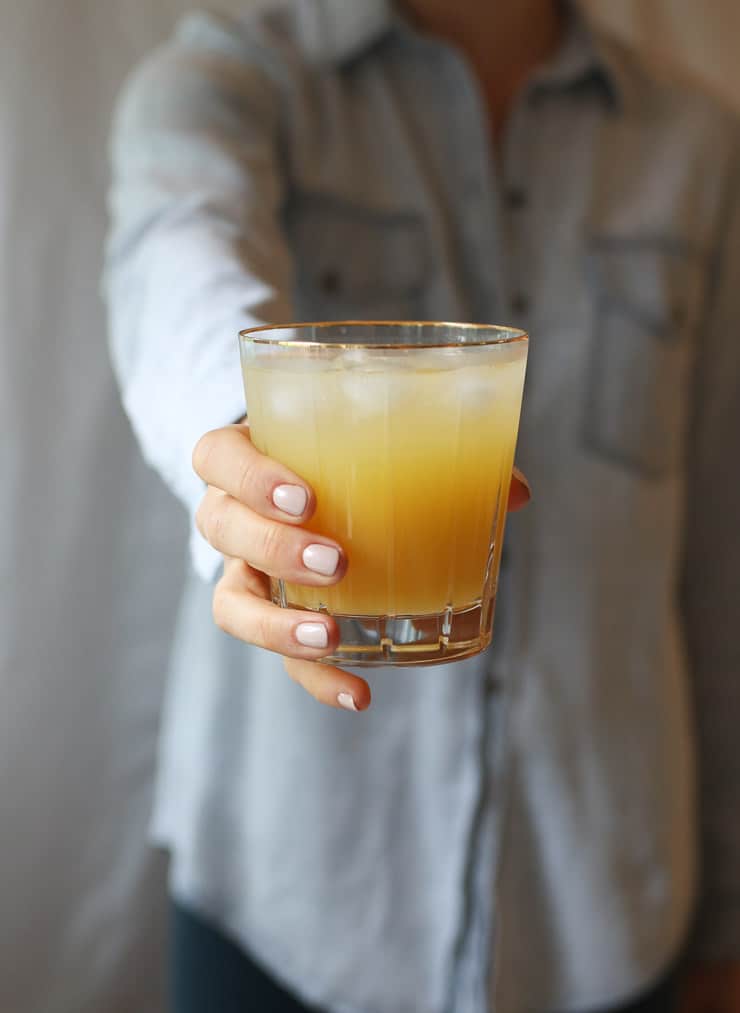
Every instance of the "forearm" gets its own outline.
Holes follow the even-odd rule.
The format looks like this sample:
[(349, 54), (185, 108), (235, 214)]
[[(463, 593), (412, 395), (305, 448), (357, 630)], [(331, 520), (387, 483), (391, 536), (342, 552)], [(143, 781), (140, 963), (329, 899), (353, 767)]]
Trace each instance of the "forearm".
[[(197, 19), (138, 72), (125, 89), (116, 117), (112, 141), (111, 233), (107, 249), (105, 289), (109, 310), (111, 351), (124, 405), (145, 457), (193, 515), (204, 489), (190, 467), (193, 447), (202, 434), (244, 416), (244, 399), (238, 352), (238, 331), (247, 326), (290, 319), (291, 262), (279, 225), (283, 186), (277, 139), (279, 100), (246, 44), (223, 22)], [(195, 563), (205, 577), (214, 571), (214, 556), (194, 533)]]

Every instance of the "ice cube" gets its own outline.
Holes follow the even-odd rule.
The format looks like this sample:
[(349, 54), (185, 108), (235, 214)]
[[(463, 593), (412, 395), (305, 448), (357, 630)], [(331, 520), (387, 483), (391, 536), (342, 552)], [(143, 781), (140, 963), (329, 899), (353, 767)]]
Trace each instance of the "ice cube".
[(372, 363), (372, 352), (363, 348), (352, 348), (340, 350), (340, 366), (344, 369), (366, 369)]
[(359, 369), (352, 369), (340, 375), (339, 386), (344, 402), (342, 412), (349, 418), (367, 418), (381, 415), (386, 410), (389, 398), (394, 395), (394, 380), (397, 387), (398, 378), (388, 371)]
[(284, 374), (280, 376), (272, 376), (264, 391), (265, 397), (264, 409), (271, 419), (281, 422), (297, 422), (308, 417), (312, 407), (313, 394), (311, 380), (309, 376), (297, 374)]
[(454, 384), (455, 390), (463, 405), (472, 412), (488, 410), (497, 402), (502, 406), (520, 398), (523, 375), (523, 362), (520, 355), (516, 360), (512, 359), (503, 363), (498, 359), (476, 368), (468, 368), (457, 372)]
[(472, 411), (480, 411), (489, 407), (497, 396), (496, 372), (489, 366), (480, 368), (468, 368), (457, 371), (453, 382), (453, 388), (463, 408)]

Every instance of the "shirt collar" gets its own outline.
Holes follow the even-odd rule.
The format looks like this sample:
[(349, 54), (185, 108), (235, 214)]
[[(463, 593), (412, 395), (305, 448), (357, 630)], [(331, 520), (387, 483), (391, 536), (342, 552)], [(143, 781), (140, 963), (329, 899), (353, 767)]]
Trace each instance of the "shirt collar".
[[(634, 92), (631, 62), (623, 47), (600, 32), (580, 10), (576, 0), (563, 0), (567, 9), (568, 21), (564, 42), (551, 62), (533, 74), (531, 88), (547, 91), (566, 89), (591, 80), (601, 82), (608, 97), (618, 106), (628, 102)], [(308, 52), (318, 63), (341, 64), (357, 56), (391, 30), (400, 27), (410, 31), (408, 24), (399, 18), (393, 0), (300, 0), (298, 7), (302, 36)]]
[(628, 51), (619, 43), (605, 34), (590, 21), (574, 0), (564, 0), (568, 19), (564, 40), (559, 50), (550, 62), (535, 72), (530, 81), (532, 91), (553, 92), (566, 90), (591, 83), (600, 85), (606, 98), (619, 108), (624, 108), (631, 100), (634, 94), (634, 73)]
[(298, 7), (300, 29), (307, 51), (318, 63), (339, 64), (357, 55), (378, 39), (392, 27), (394, 20), (392, 0), (300, 0)]

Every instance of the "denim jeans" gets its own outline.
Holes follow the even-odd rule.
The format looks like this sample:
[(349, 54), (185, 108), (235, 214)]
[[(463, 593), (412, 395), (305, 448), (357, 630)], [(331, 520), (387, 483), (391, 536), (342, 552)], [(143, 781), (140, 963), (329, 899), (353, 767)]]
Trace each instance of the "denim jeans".
[[(305, 1006), (285, 990), (251, 960), (247, 954), (193, 911), (175, 903), (172, 910), (170, 959), (171, 999), (171, 1013), (288, 1013), (322, 1013), (317, 1008)], [(675, 1013), (675, 977), (671, 975), (653, 989), (624, 1006), (599, 1013)]]

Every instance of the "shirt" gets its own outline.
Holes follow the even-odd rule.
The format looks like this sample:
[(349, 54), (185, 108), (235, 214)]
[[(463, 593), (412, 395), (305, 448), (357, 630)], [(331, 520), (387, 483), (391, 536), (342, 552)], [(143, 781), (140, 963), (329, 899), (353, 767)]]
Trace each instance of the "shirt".
[(225, 637), (210, 622), (210, 597), (218, 559), (193, 535), (195, 567), (181, 612), (162, 747), (154, 834), (173, 851), (173, 892), (213, 919), (300, 997), (335, 1013), (464, 1013), (577, 1009), (621, 1000), (655, 978), (683, 944), (695, 896), (694, 694), (700, 744), (706, 953), (737, 952), (740, 825), (734, 812), (740, 769), (733, 740), (738, 718), (739, 484), (734, 474), (740, 418), (738, 129), (729, 113), (641, 62), (574, 12), (558, 57), (531, 77), (513, 106), (499, 152), (493, 152), (477, 81), (459, 51), (416, 31), (384, 0), (306, 0), (233, 20), (197, 13), (134, 76), (122, 98), (113, 139), (112, 229), (107, 276), (113, 355), (126, 407), (146, 456), (193, 512), (203, 492), (190, 467), (191, 447), (203, 432), (244, 414), (235, 335), (242, 326), (299, 319), (454, 319), (523, 325), (533, 336), (518, 455), (537, 493), (527, 510), (511, 519), (493, 652), (436, 670), (373, 671), (374, 706), (359, 720), (318, 706), (285, 678), (278, 658)]

